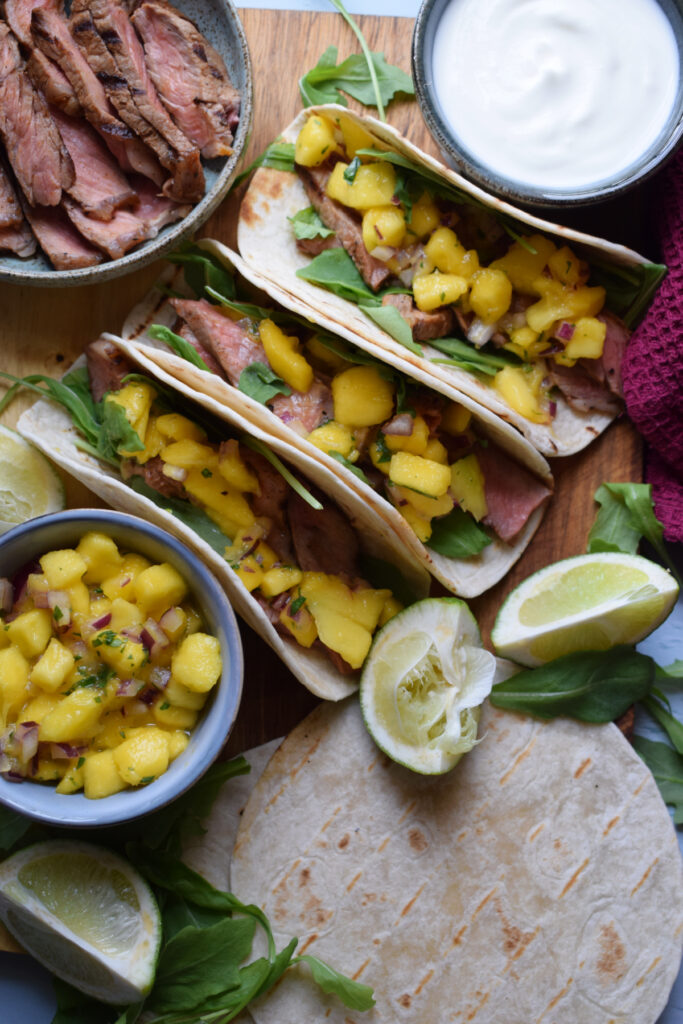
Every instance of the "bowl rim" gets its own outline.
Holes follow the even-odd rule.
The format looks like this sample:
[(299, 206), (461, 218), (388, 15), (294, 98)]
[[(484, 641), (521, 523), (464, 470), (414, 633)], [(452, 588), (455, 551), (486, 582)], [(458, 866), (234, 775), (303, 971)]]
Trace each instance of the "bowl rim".
[[(0, 538), (0, 573), (7, 571), (7, 550), (23, 545), (17, 561), (9, 566), (10, 573), (26, 564), (25, 549), (49, 551), (53, 542), (30, 544), (33, 535), (57, 534), (67, 545), (81, 532), (98, 529), (122, 540), (121, 544), (135, 550), (158, 548), (168, 553), (168, 560), (184, 574), (193, 597), (198, 604), (214, 635), (219, 635), (225, 667), (208, 706), (192, 732), (190, 744), (155, 782), (143, 788), (127, 789), (100, 799), (86, 798), (83, 793), (57, 794), (52, 787), (27, 780), (17, 784), (0, 777), (0, 804), (36, 821), (59, 827), (93, 828), (130, 822), (167, 805), (195, 784), (218, 756), (236, 720), (243, 691), (244, 663), (241, 638), (234, 610), (227, 596), (214, 576), (197, 555), (181, 541), (154, 524), (129, 514), (107, 509), (73, 509), (37, 517), (12, 529)], [(191, 741), (196, 737), (201, 746), (198, 751)], [(135, 538), (142, 537), (142, 546), (137, 548)]]
[[(227, 158), (212, 186), (186, 216), (176, 223), (165, 228), (155, 237), (144, 241), (123, 256), (115, 260), (109, 259), (95, 266), (60, 271), (53, 268), (41, 271), (4, 264), (0, 253), (0, 281), (35, 287), (68, 287), (98, 284), (140, 269), (161, 258), (171, 249), (183, 241), (204, 223), (224, 200), (237, 173), (239, 163), (246, 149), (251, 132), (253, 117), (253, 71), (246, 35), (236, 7), (232, 0), (214, 0), (224, 11), (225, 21), (233, 35), (231, 43), (235, 45), (235, 59), (240, 64), (244, 79), (244, 89), (241, 95), (240, 118), (233, 144), (233, 152)], [(201, 161), (209, 168), (223, 158)]]
[[(647, 181), (672, 157), (683, 141), (683, 37), (675, 31), (680, 57), (679, 97), (676, 102), (679, 112), (666, 141), (643, 162), (630, 165), (615, 179), (572, 189), (554, 189), (528, 185), (516, 179), (506, 177), (480, 161), (459, 142), (442, 117), (433, 87), (433, 77), (431, 71), (431, 53), (427, 54), (427, 36), (434, 18), (438, 21), (448, 0), (422, 0), (414, 25), (411, 47), (411, 68), (418, 104), (429, 131), (436, 142), (444, 159), (466, 178), (488, 192), (515, 204), (549, 208), (583, 206), (606, 201), (617, 197)], [(656, 0), (671, 22), (670, 9), (676, 9), (681, 20), (680, 27), (683, 31), (683, 11), (678, 3), (671, 0)]]

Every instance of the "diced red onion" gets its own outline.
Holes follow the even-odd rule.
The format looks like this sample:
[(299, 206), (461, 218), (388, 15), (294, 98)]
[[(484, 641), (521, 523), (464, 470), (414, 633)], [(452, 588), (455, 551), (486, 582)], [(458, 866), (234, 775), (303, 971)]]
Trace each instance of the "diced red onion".
[[(50, 590), (47, 594), (47, 602), (48, 606), (51, 610), (59, 628), (68, 627), (71, 621), (71, 603), (69, 595), (64, 591)], [(58, 617), (55, 613), (58, 608), (61, 614)]]
[(487, 343), (496, 331), (496, 324), (486, 324), (480, 318), (475, 317), (468, 329), (467, 334), (467, 339), (472, 342), (475, 346), (480, 347)]
[(38, 743), (39, 727), (36, 722), (29, 721), (20, 723), (15, 727), (13, 741), (13, 745), (16, 752), (16, 756), (19, 761), (25, 764), (32, 760), (38, 749)]
[(413, 431), (414, 422), (412, 416), (408, 413), (401, 413), (393, 418), (382, 426), (382, 431), (385, 435), (396, 436), (410, 436)]
[(140, 636), (142, 642), (153, 657), (170, 643), (169, 639), (161, 628), (158, 622), (152, 618), (148, 618), (144, 624)]
[(48, 598), (48, 592), (44, 590), (38, 590), (33, 592), (32, 593), (32, 599), (35, 608), (46, 609), (49, 607)]
[(77, 758), (83, 754), (88, 748), (84, 746), (77, 746), (66, 743), (50, 743), (50, 756), (53, 760), (72, 759)]
[(154, 703), (157, 698), (158, 694), (152, 689), (148, 689), (139, 694), (139, 701), (147, 707)]
[(133, 702), (128, 706), (128, 710), (130, 714), (137, 715), (145, 714), (148, 710), (147, 706), (142, 700), (138, 699)]
[[(166, 634), (173, 634), (178, 632), (184, 625), (184, 615), (180, 608), (174, 606), (165, 611), (159, 621), (159, 625)], [(258, 542), (258, 538), (254, 538), (251, 550), (255, 547)], [(250, 543), (251, 538), (244, 538), (244, 543)], [(248, 550), (245, 554), (249, 553)]]
[(395, 248), (387, 245), (381, 245), (372, 249), (371, 253), (372, 257), (384, 262), (386, 262), (392, 258), (395, 254)]
[(171, 671), (169, 668), (158, 666), (154, 666), (149, 673), (149, 680), (150, 684), (160, 690), (166, 689), (171, 676)]
[(121, 634), (130, 640), (136, 643), (141, 643), (141, 632), (140, 628), (130, 628), (125, 628), (121, 630)]
[(554, 332), (554, 337), (555, 337), (563, 341), (568, 341), (572, 339), (575, 329), (575, 325), (566, 321), (561, 321), (560, 323)]
[(163, 475), (177, 482), (184, 482), (187, 477), (188, 473), (187, 469), (166, 463), (163, 466)]
[(80, 660), (86, 656), (88, 652), (88, 647), (81, 639), (71, 644), (71, 651), (75, 659)]
[(25, 776), (15, 770), (8, 770), (2, 772), (2, 776), (6, 781), (13, 782), (17, 783), (25, 781)]
[(116, 696), (124, 696), (126, 697), (135, 696), (144, 688), (145, 684), (143, 680), (132, 677), (132, 678), (120, 681), (116, 691)]
[(9, 579), (5, 578), (0, 578), (0, 612), (4, 613), (10, 611), (13, 605), (13, 597), (14, 589)]
[(398, 276), (402, 284), (406, 287), (411, 287), (414, 279), (416, 267), (414, 266), (408, 266), (399, 272)]
[(557, 412), (557, 403), (554, 401), (549, 401), (549, 413), (552, 419), (554, 418)]
[(110, 624), (112, 616), (111, 611), (103, 615), (91, 623), (92, 627), (96, 630), (102, 629)]

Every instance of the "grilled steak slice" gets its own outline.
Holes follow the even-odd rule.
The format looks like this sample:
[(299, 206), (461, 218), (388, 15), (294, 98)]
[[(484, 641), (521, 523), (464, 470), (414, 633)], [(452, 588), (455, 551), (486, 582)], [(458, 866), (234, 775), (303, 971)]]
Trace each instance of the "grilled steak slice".
[(32, 49), (34, 45), (31, 33), (31, 23), (33, 10), (45, 8), (60, 12), (63, 8), (63, 4), (54, 0), (5, 0), (4, 5), (5, 18), (14, 34), (27, 49)]
[(22, 258), (27, 258), (35, 254), (37, 247), (35, 238), (28, 224), (23, 220), (18, 224), (0, 227), (0, 251), (9, 251)]
[(25, 210), (26, 216), (41, 247), (53, 265), (58, 270), (78, 269), (96, 265), (103, 261), (102, 254), (86, 242), (71, 223), (61, 207), (30, 207), (26, 203)]
[(131, 19), (143, 42), (146, 66), (161, 100), (180, 129), (198, 147), (205, 159), (232, 154), (233, 134), (239, 119), (240, 97), (231, 82), (223, 60), (192, 23), (172, 7), (157, 0), (147, 0), (132, 14)]
[(361, 219), (356, 213), (329, 197), (325, 189), (331, 172), (329, 168), (322, 167), (304, 168), (297, 166), (297, 170), (310, 201), (327, 227), (335, 231), (334, 242), (336, 247), (342, 246), (350, 255), (367, 285), (376, 292), (391, 276), (391, 272), (385, 264), (371, 255), (363, 244)]
[(136, 206), (139, 198), (112, 158), (97, 134), (84, 120), (71, 118), (57, 110), (53, 110), (53, 116), (59, 128), (61, 136), (74, 163), (75, 173), (74, 183), (68, 190), (69, 194), (89, 216), (98, 220), (110, 221), (118, 208)]
[(28, 57), (26, 67), (34, 86), (42, 92), (50, 105), (59, 109), (71, 117), (78, 117), (81, 112), (80, 104), (70, 83), (57, 64), (52, 61), (39, 50), (33, 49)]
[(139, 203), (135, 209), (135, 216), (144, 223), (147, 239), (154, 238), (164, 226), (182, 219), (190, 212), (192, 206), (179, 204), (163, 195), (160, 195), (158, 189), (147, 179), (140, 176), (132, 176), (131, 184), (135, 191)]
[(121, 464), (121, 472), (124, 479), (129, 479), (133, 476), (140, 476), (150, 488), (168, 498), (190, 499), (182, 482), (177, 481), (165, 475), (163, 471), (164, 464), (160, 456), (155, 456), (142, 465), (133, 460), (124, 460)]
[(306, 436), (322, 423), (334, 417), (332, 393), (329, 387), (319, 380), (315, 380), (308, 392), (294, 392), (290, 395), (276, 395), (269, 404), (274, 414), (298, 434)]
[(259, 493), (254, 495), (251, 500), (251, 507), (256, 517), (264, 517), (270, 521), (270, 529), (265, 540), (273, 549), (281, 561), (287, 564), (294, 564), (294, 553), (292, 547), (292, 538), (287, 519), (287, 504), (289, 492), (289, 486), (282, 476), (274, 469), (262, 455), (245, 447), (241, 451), (241, 458), (259, 479)]
[(7, 170), (0, 160), (0, 228), (4, 228), (21, 225), (23, 219), (21, 208)]
[(559, 389), (569, 405), (574, 409), (582, 412), (599, 411), (614, 415), (621, 410), (622, 405), (618, 397), (612, 393), (606, 385), (587, 372), (584, 366), (578, 363), (571, 367), (558, 364), (553, 360), (547, 360), (548, 378), (551, 384)]
[(109, 255), (111, 259), (118, 259), (135, 246), (147, 238), (147, 227), (133, 212), (121, 209), (116, 210), (111, 220), (107, 221), (97, 220), (87, 215), (80, 206), (68, 196), (63, 197), (63, 206), (70, 220), (79, 233), (94, 246)]
[(414, 340), (419, 341), (426, 341), (447, 336), (454, 329), (454, 315), (450, 306), (430, 312), (424, 312), (418, 309), (411, 296), (403, 294), (391, 294), (383, 296), (382, 305), (393, 305), (410, 326)]
[(156, 154), (163, 166), (171, 172), (172, 177), (163, 187), (165, 194), (179, 202), (197, 202), (204, 195), (205, 185), (199, 151), (176, 126), (159, 100), (145, 66), (143, 50), (125, 10), (117, 0), (73, 0), (71, 22), (75, 38), (105, 89), (107, 95), (123, 120)]
[(533, 511), (549, 499), (552, 491), (525, 468), (494, 446), (486, 446), (477, 446), (476, 454), (484, 479), (484, 488), (488, 512), (482, 521), (491, 527), (503, 542), (510, 543), (525, 525)]
[(117, 391), (122, 388), (124, 379), (131, 371), (131, 365), (123, 354), (118, 350), (114, 344), (104, 338), (100, 338), (86, 346), (85, 352), (91, 392), (95, 403), (100, 402), (108, 391)]
[(45, 98), (33, 87), (20, 57), (17, 44), (7, 25), (0, 23), (0, 133), (17, 180), (31, 205), (56, 206), (61, 200), (62, 190), (70, 187), (74, 180), (74, 167), (49, 111)]
[(615, 315), (606, 311), (598, 315), (598, 319), (606, 323), (606, 334), (601, 358), (597, 360), (582, 359), (579, 364), (590, 374), (594, 376), (606, 385), (613, 394), (623, 398), (623, 389), (621, 368), (624, 355), (630, 339), (630, 333), (622, 321)]
[(315, 510), (302, 498), (292, 490), (288, 498), (288, 509), (289, 523), (298, 567), (304, 571), (321, 572), (341, 576), (347, 582), (357, 582), (361, 576), (358, 565), (359, 546), (355, 532), (345, 515), (327, 499), (322, 510)]
[(215, 373), (220, 377), (224, 376), (220, 365), (211, 352), (201, 344), (192, 331), (186, 323), (179, 331), (180, 336), (184, 338), (195, 350), (205, 363), (211, 372)]
[(148, 177), (158, 185), (162, 184), (164, 177), (163, 171), (152, 153), (113, 112), (104, 90), (79, 48), (70, 31), (66, 21), (55, 9), (41, 9), (34, 10), (31, 24), (34, 42), (42, 53), (58, 65), (71, 85), (84, 115), (98, 131), (119, 164), (124, 171), (135, 171)]
[(217, 360), (230, 383), (237, 387), (242, 371), (248, 366), (256, 362), (267, 364), (267, 357), (258, 336), (251, 333), (248, 328), (250, 324), (249, 320), (233, 321), (221, 313), (219, 309), (203, 299), (197, 300), (171, 299), (171, 304), (179, 315), (188, 325), (198, 340)]

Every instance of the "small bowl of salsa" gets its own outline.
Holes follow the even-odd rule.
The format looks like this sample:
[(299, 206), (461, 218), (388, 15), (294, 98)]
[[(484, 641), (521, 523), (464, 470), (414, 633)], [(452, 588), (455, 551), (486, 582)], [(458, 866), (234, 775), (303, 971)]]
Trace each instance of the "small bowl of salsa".
[(674, 151), (683, 137), (683, 14), (672, 0), (511, 0), (424, 0), (416, 20), (412, 48), (412, 66), (418, 100), (426, 122), (446, 161), (484, 189), (511, 201), (541, 206), (574, 205), (609, 199), (647, 179)]
[(200, 559), (179, 541), (154, 526), (132, 516), (108, 510), (74, 510), (36, 518), (0, 538), (0, 802), (34, 819), (57, 825), (110, 825), (136, 818), (168, 803), (195, 782), (218, 755), (234, 722), (241, 698), (243, 666), (240, 638), (233, 610), (224, 592)]

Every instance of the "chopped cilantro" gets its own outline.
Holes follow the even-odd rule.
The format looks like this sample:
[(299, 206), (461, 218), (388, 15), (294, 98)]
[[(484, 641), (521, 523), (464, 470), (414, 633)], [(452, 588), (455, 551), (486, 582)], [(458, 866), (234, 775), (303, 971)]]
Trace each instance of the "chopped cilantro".
[(168, 701), (164, 701), (160, 706), (160, 710), (163, 711), (169, 709), (171, 705)]
[(306, 602), (306, 598), (302, 595), (300, 595), (290, 604), (290, 617), (296, 614)]
[(85, 757), (81, 756), (78, 759), (76, 766), (76, 769), (80, 769), (83, 765), (85, 762)]
[(212, 471), (206, 467), (201, 470), (201, 475), (206, 478), (209, 478), (213, 476)]
[(98, 647), (104, 645), (113, 648), (121, 648), (125, 646), (126, 642), (125, 638), (119, 635), (112, 629), (102, 631), (92, 642), (92, 647)]
[(147, 784), (155, 780), (155, 775), (149, 775), (151, 776), (147, 776), (143, 777), (140, 781), (140, 784)]
[(64, 614), (59, 606), (55, 606), (53, 610), (53, 617), (57, 623), (64, 617)]

